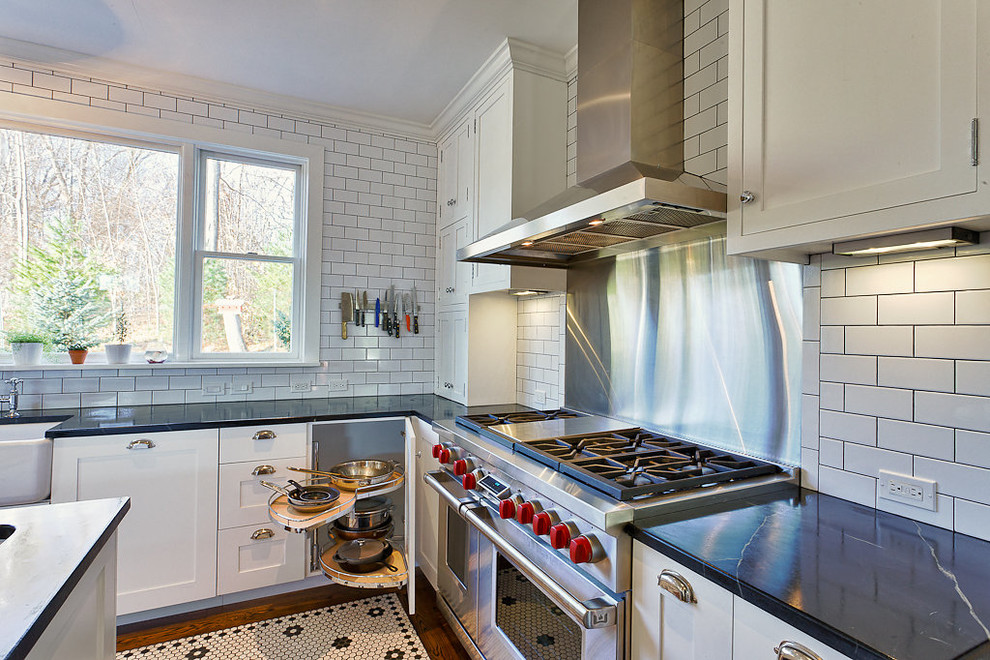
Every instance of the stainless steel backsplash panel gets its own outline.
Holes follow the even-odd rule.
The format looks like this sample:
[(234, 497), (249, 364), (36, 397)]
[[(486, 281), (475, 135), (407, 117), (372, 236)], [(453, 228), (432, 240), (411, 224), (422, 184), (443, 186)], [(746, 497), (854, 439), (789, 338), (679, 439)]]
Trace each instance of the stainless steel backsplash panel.
[(802, 266), (727, 256), (724, 236), (715, 236), (681, 244), (656, 248), (572, 267), (568, 273), (565, 399), (567, 407), (627, 419), (671, 435), (790, 465), (800, 464), (800, 436), (802, 293)]

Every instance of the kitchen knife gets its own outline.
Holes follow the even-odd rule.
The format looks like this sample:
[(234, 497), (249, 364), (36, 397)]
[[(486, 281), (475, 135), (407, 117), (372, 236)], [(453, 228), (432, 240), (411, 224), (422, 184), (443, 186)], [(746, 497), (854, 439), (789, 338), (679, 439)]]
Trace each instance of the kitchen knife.
[(344, 340), (348, 339), (347, 328), (347, 323), (353, 321), (353, 314), (354, 308), (350, 293), (344, 292), (341, 295), (341, 299), (340, 304), (342, 325), (341, 336)]
[(414, 283), (412, 290), (412, 302), (413, 324), (413, 334), (419, 334), (419, 323), (418, 319), (419, 309), (417, 291)]
[(392, 335), (391, 318), (391, 312), (389, 292), (387, 289), (385, 292), (385, 298), (383, 308), (383, 326), (386, 333), (390, 336)]
[(353, 301), (354, 307), (354, 322), (356, 326), (362, 325), (361, 320), (360, 297), (357, 289), (355, 289)]
[(390, 286), (391, 312), (391, 318), (390, 322), (394, 332), (394, 336), (398, 339), (400, 335), (400, 331), (398, 315), (398, 308), (399, 304), (398, 299), (396, 296), (395, 288), (394, 284)]
[(380, 326), (381, 306), (381, 299), (376, 296), (375, 313), (375, 326), (376, 328)]
[(403, 310), (407, 332), (412, 332), (411, 323), (411, 315), (412, 309), (411, 298), (409, 294), (403, 294)]
[(365, 313), (370, 309), (369, 306), (367, 291), (365, 290), (362, 295), (362, 302), (361, 306), (362, 310), (362, 326), (366, 325)]

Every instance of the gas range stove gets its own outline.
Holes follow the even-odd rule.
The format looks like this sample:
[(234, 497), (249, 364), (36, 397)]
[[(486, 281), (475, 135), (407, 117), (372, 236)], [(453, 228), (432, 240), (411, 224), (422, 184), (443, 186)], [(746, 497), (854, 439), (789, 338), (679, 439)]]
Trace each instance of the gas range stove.
[(473, 430), (543, 464), (575, 479), (620, 501), (698, 488), (780, 472), (781, 468), (774, 464), (668, 437), (609, 418), (563, 409), (514, 413), (469, 415), (456, 418), (457, 424)]

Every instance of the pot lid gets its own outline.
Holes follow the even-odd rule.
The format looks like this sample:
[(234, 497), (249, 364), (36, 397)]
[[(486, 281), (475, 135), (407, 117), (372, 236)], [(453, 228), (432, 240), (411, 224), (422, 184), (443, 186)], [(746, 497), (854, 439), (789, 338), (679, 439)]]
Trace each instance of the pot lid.
[(381, 513), (386, 512), (392, 508), (392, 503), (389, 497), (372, 497), (356, 501), (352, 515), (361, 516), (369, 516)]
[(355, 564), (361, 564), (382, 561), (392, 554), (393, 549), (389, 542), (377, 539), (356, 539), (342, 544), (337, 551), (337, 560)]

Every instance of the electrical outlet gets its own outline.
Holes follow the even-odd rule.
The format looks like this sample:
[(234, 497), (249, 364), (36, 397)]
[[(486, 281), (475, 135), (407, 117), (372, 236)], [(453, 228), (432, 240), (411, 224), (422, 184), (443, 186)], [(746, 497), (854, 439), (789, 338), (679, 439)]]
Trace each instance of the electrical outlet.
[(534, 393), (533, 402), (535, 406), (541, 407), (546, 405), (546, 391), (537, 389)]
[(231, 385), (231, 392), (234, 394), (251, 394), (253, 391), (253, 382), (247, 380), (238, 382), (236, 379)]
[(936, 482), (907, 475), (900, 474), (884, 470), (879, 470), (878, 493), (880, 498), (932, 511), (936, 511)]
[(226, 387), (224, 383), (207, 383), (202, 386), (201, 393), (203, 395), (208, 395), (215, 396), (224, 395), (226, 392)]
[(312, 383), (308, 377), (304, 377), (300, 378), (290, 378), (290, 391), (296, 393), (310, 392), (312, 389)]
[(328, 381), (328, 392), (340, 392), (347, 391), (348, 387), (348, 381), (345, 379), (340, 379), (336, 380), (332, 380)]

